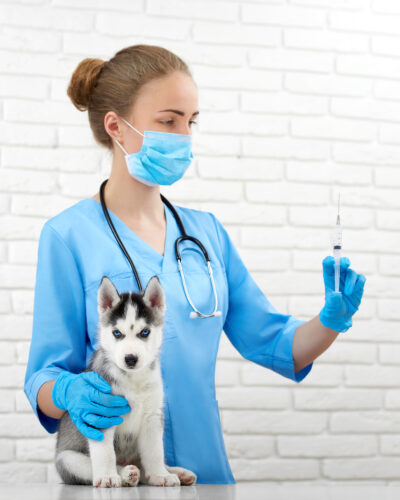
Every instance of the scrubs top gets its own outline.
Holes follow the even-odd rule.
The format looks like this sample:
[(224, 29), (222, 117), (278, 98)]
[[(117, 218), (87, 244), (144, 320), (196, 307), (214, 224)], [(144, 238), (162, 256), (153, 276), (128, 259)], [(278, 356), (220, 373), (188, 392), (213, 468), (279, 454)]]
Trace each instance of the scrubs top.
[[(190, 318), (191, 307), (186, 298), (175, 255), (174, 242), (182, 234), (171, 210), (164, 204), (166, 223), (165, 252), (161, 254), (137, 235), (109, 209), (110, 218), (138, 271), (144, 291), (151, 276), (158, 275), (165, 294), (166, 308), (162, 347), (160, 357), (165, 396), (164, 417), (164, 448), (166, 465), (186, 467), (197, 474), (197, 484), (235, 484), (225, 448), (215, 387), (215, 368), (220, 336), (223, 329), (233, 345), (243, 357), (298, 383), (310, 372), (313, 362), (295, 374), (291, 347), (296, 329), (305, 322), (278, 312), (265, 296), (248, 271), (225, 228), (212, 213), (174, 205), (188, 234), (199, 239), (208, 251), (211, 262), (221, 316), (206, 318)], [(112, 280), (119, 293), (139, 290), (130, 265), (112, 233), (99, 202), (93, 198), (85, 198), (45, 222), (40, 233), (35, 287), (32, 337), (24, 386), (24, 390), (41, 425), (50, 433), (56, 433), (58, 420), (43, 414), (36, 404), (37, 393), (43, 383), (56, 378), (62, 370), (80, 374), (86, 367), (97, 345), (96, 333), (98, 320), (97, 292), (104, 274)], [(199, 246), (185, 239), (180, 245), (183, 269), (190, 298), (199, 311), (210, 314), (214, 309), (214, 296), (205, 260)]]

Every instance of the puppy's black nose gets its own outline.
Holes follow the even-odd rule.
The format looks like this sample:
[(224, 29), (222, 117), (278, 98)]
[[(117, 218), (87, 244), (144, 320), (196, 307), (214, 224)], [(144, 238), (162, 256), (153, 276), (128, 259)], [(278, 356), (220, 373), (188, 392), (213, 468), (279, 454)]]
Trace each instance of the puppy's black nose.
[(132, 354), (130, 354), (125, 356), (125, 361), (127, 365), (129, 368), (133, 368), (137, 362), (138, 358), (138, 357)]

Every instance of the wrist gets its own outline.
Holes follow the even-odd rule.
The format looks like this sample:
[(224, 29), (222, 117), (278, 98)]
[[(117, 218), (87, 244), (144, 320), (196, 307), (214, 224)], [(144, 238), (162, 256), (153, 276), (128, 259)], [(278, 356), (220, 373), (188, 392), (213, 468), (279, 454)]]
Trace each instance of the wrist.
[(328, 326), (329, 324), (321, 311), (318, 315), (319, 322), (322, 330), (326, 331), (328, 333), (338, 333), (338, 331), (333, 328), (331, 327), (333, 326)]
[[(324, 308), (322, 308), (318, 316), (320, 321), (322, 325), (328, 332), (333, 333), (343, 333), (347, 331), (352, 325), (347, 326), (347, 322), (342, 318), (337, 319), (333, 318), (326, 314)], [(350, 320), (351, 323), (351, 317)]]
[(66, 399), (66, 394), (68, 387), (71, 382), (72, 378), (72, 373), (66, 371), (62, 371), (58, 376), (54, 383), (51, 395), (54, 405), (58, 408), (63, 410), (67, 410)]

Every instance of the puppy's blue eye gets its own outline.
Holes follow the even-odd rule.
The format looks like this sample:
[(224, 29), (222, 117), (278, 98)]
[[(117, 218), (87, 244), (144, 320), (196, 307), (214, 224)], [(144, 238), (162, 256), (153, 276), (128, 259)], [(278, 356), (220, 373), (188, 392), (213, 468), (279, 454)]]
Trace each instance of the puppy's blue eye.
[(112, 332), (115, 337), (118, 338), (122, 335), (120, 331), (119, 330), (115, 330)]
[(150, 334), (150, 329), (146, 328), (141, 331), (141, 336), (146, 337)]

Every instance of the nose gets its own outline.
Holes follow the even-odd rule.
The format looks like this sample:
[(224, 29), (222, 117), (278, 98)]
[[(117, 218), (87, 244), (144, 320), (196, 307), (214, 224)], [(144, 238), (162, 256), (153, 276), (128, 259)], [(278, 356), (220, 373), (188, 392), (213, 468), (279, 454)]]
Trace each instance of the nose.
[(125, 360), (126, 364), (129, 368), (133, 368), (137, 362), (139, 357), (132, 354), (129, 354), (125, 356)]

